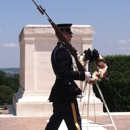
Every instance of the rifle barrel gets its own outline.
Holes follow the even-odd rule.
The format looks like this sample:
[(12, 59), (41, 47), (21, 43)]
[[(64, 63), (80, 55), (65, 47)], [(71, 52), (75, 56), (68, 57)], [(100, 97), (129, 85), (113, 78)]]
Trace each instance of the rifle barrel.
[(38, 10), (39, 10), (42, 15), (45, 13), (45, 14), (48, 18), (48, 20), (54, 29), (57, 33), (60, 38), (61, 40), (62, 38), (62, 40), (66, 45), (68, 49), (72, 55), (74, 57), (79, 71), (86, 71), (86, 69), (84, 67), (79, 61), (77, 57), (77, 55), (74, 50), (73, 48), (63, 34), (57, 26), (51, 19), (46, 12), (45, 9), (44, 9), (40, 6), (38, 6), (34, 0), (32, 0), (36, 6)]
[(38, 7), (37, 3), (33, 0), (32, 0), (37, 7)]
[(44, 14), (44, 10), (41, 9), (40, 6), (38, 6), (36, 2), (33, 0), (32, 0), (41, 14), (43, 15)]

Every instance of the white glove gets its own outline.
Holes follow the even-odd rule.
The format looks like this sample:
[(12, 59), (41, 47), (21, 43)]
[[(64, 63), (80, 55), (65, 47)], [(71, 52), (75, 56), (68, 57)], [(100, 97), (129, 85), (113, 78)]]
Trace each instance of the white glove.
[(91, 75), (91, 73), (86, 71), (85, 72), (85, 79), (88, 80), (90, 79)]

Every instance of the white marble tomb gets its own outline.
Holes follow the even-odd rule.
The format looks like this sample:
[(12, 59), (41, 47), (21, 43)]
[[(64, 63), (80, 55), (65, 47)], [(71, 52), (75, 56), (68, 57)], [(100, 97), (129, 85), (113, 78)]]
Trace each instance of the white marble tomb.
[[(52, 107), (51, 103), (48, 102), (48, 97), (55, 79), (51, 65), (51, 59), (50, 61), (51, 53), (52, 51), (57, 42), (57, 38), (56, 38), (54, 30), (51, 26), (52, 25), (26, 25), (22, 30), (19, 36), (20, 48), (20, 86), (18, 92), (14, 94), (13, 101), (13, 107), (17, 116), (50, 116), (52, 113)], [(81, 54), (85, 49), (92, 48), (92, 42), (93, 38), (92, 37), (94, 32), (92, 27), (88, 25), (73, 25), (72, 28), (73, 36), (72, 40), (72, 44), (78, 51)], [(98, 113), (98, 115), (103, 113), (103, 109), (102, 102), (97, 98), (95, 96), (92, 90), (92, 85), (90, 89), (91, 90), (90, 95), (90, 103), (89, 101), (90, 110), (89, 115), (96, 114), (93, 112), (94, 108), (97, 115)], [(79, 104), (80, 110), (83, 115), (87, 115), (87, 103), (88, 95), (86, 95)], [(78, 81), (77, 83), (82, 89), (84, 85), (84, 83)], [(84, 111), (83, 108), (83, 104), (85, 104)], [(86, 90), (88, 93), (88, 86)]]

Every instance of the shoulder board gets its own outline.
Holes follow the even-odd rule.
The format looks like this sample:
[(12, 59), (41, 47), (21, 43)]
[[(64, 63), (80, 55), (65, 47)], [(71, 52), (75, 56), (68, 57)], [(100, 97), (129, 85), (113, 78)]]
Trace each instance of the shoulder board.
[(58, 46), (59, 49), (64, 48), (66, 48), (64, 44), (62, 43), (61, 42)]

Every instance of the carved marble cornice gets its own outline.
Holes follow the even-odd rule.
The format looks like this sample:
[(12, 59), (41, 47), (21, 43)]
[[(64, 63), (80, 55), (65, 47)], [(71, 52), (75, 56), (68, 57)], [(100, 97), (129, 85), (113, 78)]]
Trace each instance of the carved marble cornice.
[[(42, 38), (44, 37), (45, 38), (44, 36), (46, 36), (46, 38), (47, 38), (52, 37), (50, 38), (55, 38), (55, 32), (53, 28), (52, 29), (51, 25), (26, 25), (22, 30), (19, 36), (19, 40), (20, 42), (23, 37), (24, 39), (26, 34), (26, 38), (29, 37), (34, 37), (35, 34), (35, 36), (38, 35), (40, 36), (36, 38), (38, 38), (42, 37)], [(73, 39), (75, 36), (75, 39), (78, 35), (78, 37), (82, 36), (81, 37), (85, 36), (86, 37), (87, 35), (91, 35), (92, 36), (94, 32), (92, 27), (89, 25), (74, 25), (71, 27), (73, 34)]]

